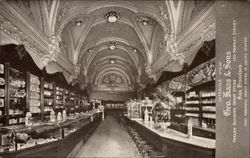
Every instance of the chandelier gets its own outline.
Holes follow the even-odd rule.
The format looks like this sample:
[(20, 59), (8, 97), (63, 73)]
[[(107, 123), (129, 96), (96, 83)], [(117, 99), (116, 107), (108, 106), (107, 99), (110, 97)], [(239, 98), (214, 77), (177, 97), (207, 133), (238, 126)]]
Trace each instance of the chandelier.
[(110, 64), (115, 64), (115, 59), (110, 59)]
[(108, 22), (113, 23), (117, 22), (118, 18), (119, 18), (119, 14), (115, 11), (109, 11), (106, 15), (105, 13), (105, 18), (106, 18)]
[(109, 46), (110, 51), (111, 50), (115, 50), (116, 48), (116, 44), (114, 43), (110, 43)]

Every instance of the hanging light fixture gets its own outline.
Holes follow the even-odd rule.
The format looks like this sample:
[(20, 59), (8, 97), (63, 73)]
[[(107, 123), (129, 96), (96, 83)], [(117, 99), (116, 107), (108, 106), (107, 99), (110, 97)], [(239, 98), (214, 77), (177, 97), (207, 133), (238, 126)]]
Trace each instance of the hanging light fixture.
[(75, 20), (75, 25), (77, 26), (81, 26), (83, 22), (81, 20), (77, 20), (76, 22)]
[(135, 52), (136, 54), (137, 50), (136, 47), (135, 49), (134, 47), (133, 52)]
[(105, 13), (105, 18), (106, 18), (108, 22), (113, 23), (117, 22), (118, 18), (119, 18), (119, 14), (115, 11), (109, 11), (106, 15)]
[(109, 44), (109, 49), (111, 50), (115, 50), (116, 48), (116, 44), (112, 42), (112, 43)]
[(110, 59), (110, 64), (115, 64), (115, 59)]

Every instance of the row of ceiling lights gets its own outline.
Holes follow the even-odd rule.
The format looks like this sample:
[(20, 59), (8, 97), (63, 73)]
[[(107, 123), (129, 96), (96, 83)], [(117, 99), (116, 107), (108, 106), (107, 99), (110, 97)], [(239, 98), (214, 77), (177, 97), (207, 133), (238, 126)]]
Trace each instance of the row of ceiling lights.
[[(120, 16), (118, 12), (114, 11), (110, 11), (104, 15), (105, 18), (108, 22), (113, 23), (117, 22)], [(138, 22), (143, 24), (142, 25), (146, 26), (147, 25), (153, 25), (155, 22), (151, 19), (147, 17), (141, 17), (143, 16), (139, 17), (135, 20)], [(76, 20), (75, 23), (76, 26), (80, 26), (86, 21), (84, 20)]]
[[(105, 15), (106, 20), (111, 23), (113, 23), (117, 22), (118, 18), (119, 18), (119, 14), (115, 11), (111, 11), (106, 14)], [(109, 49), (111, 50), (115, 50), (116, 48), (116, 44), (114, 42), (110, 42), (112, 43), (109, 43)], [(79, 20), (75, 22), (76, 26), (81, 26), (83, 22), (80, 20)], [(115, 59), (111, 58), (109, 61), (110, 64), (114, 64), (116, 63)], [(134, 48), (133, 51), (136, 52), (137, 52), (137, 49)], [(91, 52), (92, 50), (93, 49), (88, 49), (88, 52)]]
[[(115, 50), (117, 48), (115, 43), (114, 42), (110, 42), (112, 43), (109, 43), (109, 49), (111, 50)], [(136, 48), (135, 48), (133, 48), (133, 52), (135, 52), (136, 54), (137, 50)], [(88, 48), (88, 52), (92, 52), (92, 51), (91, 47), (89, 50)]]
[[(111, 23), (114, 23), (118, 21), (119, 17), (119, 13), (118, 13), (115, 11), (110, 11), (106, 14), (104, 15), (106, 16), (104, 16), (107, 21)], [(76, 26), (80, 26), (86, 21), (84, 21), (80, 19), (81, 20), (76, 20), (75, 23)]]

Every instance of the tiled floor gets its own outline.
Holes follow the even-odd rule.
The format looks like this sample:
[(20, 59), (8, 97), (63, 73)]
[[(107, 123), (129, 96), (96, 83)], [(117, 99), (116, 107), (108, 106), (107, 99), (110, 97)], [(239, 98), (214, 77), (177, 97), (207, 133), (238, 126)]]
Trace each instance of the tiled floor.
[(95, 157), (102, 158), (100, 157), (113, 158), (141, 158), (141, 156), (138, 151), (134, 143), (126, 131), (110, 116), (109, 116), (105, 118), (105, 119), (99, 126), (93, 134), (82, 148), (80, 152), (77, 156), (78, 157)]

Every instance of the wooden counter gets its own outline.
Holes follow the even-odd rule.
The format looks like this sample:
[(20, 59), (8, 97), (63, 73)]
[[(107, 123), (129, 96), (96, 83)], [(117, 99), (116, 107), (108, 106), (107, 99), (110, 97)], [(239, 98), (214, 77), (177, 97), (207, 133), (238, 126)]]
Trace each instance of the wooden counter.
[(214, 158), (215, 156), (215, 141), (214, 139), (210, 139), (194, 136), (190, 138), (187, 137), (187, 135), (174, 130), (170, 129), (164, 131), (160, 129), (156, 129), (154, 123), (145, 123), (140, 119), (131, 119), (129, 118), (132, 122), (133, 125), (142, 136), (149, 142), (157, 148), (157, 149), (166, 153), (172, 158)]

